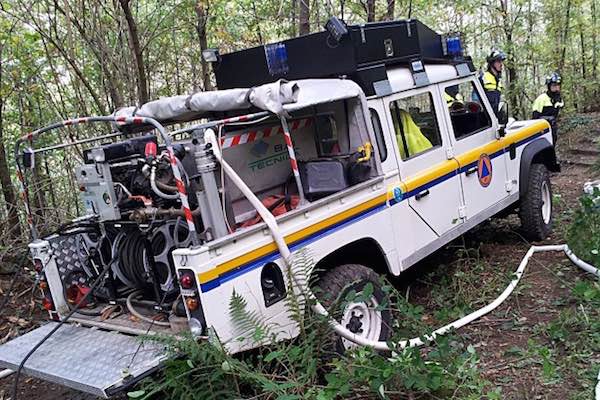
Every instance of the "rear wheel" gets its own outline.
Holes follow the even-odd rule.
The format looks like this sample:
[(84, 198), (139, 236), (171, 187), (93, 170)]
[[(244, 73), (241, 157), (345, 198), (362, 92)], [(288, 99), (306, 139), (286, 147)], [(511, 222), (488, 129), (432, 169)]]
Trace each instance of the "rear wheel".
[[(382, 305), (388, 304), (387, 295), (382, 289), (378, 274), (363, 265), (355, 264), (346, 264), (334, 268), (326, 272), (319, 281), (317, 295), (324, 305), (341, 325), (357, 335), (373, 341), (385, 341), (389, 339), (391, 332), (392, 316), (390, 310)], [(332, 340), (334, 349), (338, 354), (358, 346), (354, 343), (336, 335)], [(347, 298), (352, 291), (356, 292), (356, 298)]]
[(552, 229), (552, 192), (549, 173), (545, 165), (541, 164), (533, 164), (530, 169), (528, 185), (521, 201), (519, 214), (522, 228), (528, 239), (536, 241), (545, 239), (550, 233)]

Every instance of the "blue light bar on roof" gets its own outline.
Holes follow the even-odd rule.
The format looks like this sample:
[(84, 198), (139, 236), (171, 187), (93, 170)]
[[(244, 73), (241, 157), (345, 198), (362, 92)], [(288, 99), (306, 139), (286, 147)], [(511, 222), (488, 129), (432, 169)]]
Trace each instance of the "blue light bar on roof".
[(463, 55), (463, 51), (462, 44), (460, 36), (456, 35), (452, 35), (451, 37), (450, 35), (446, 37), (446, 42), (447, 54), (454, 57), (457, 56), (461, 56)]
[(285, 43), (275, 43), (271, 44), (268, 44), (264, 46), (268, 70), (270, 75), (274, 77), (279, 77), (283, 76), (289, 72), (288, 57), (287, 51)]

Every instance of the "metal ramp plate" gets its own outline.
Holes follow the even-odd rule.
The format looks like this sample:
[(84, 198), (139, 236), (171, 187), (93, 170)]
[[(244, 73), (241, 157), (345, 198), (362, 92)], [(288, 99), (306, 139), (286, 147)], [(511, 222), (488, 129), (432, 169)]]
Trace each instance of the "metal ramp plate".
[[(26, 362), (22, 373), (102, 397), (108, 397), (128, 385), (138, 381), (157, 369), (166, 358), (163, 347), (154, 342), (145, 341), (131, 364), (132, 358), (141, 342), (141, 337), (128, 336), (120, 333), (103, 331), (96, 329), (65, 324), (52, 335)], [(40, 340), (56, 326), (57, 322), (51, 322), (5, 344), (0, 347), (0, 367), (16, 370), (24, 357)], [(128, 368), (129, 375), (125, 378), (123, 372)]]

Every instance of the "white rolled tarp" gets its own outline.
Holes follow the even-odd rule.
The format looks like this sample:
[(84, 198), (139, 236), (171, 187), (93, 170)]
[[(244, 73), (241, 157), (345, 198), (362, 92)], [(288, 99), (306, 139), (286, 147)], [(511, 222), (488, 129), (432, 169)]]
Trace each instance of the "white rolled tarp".
[(182, 95), (162, 98), (145, 104), (140, 107), (131, 106), (119, 109), (115, 112), (115, 116), (138, 117), (152, 118), (160, 122), (186, 122), (208, 117), (215, 112), (243, 112), (253, 107), (279, 115), (285, 116), (289, 112), (301, 109), (309, 106), (362, 96), (363, 92), (357, 84), (351, 81), (343, 79), (307, 79), (287, 82), (283, 80), (251, 88), (235, 89), (201, 92), (190, 95)]

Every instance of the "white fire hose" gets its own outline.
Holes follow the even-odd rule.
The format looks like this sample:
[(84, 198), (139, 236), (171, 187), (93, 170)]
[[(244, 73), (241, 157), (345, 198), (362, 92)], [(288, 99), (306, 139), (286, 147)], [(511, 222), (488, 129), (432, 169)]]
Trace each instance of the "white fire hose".
[[(515, 272), (515, 277), (504, 291), (493, 302), (466, 316), (444, 326), (425, 336), (427, 342), (434, 340), (436, 336), (444, 335), (452, 330), (458, 329), (491, 312), (504, 302), (513, 291), (519, 282), (531, 257), (538, 252), (561, 251), (579, 268), (600, 278), (600, 270), (580, 259), (571, 251), (567, 245), (549, 245), (547, 246), (531, 246)], [(205, 141), (212, 144), (214, 154), (230, 179), (242, 192), (254, 207), (267, 225), (280, 253), (285, 260), (289, 260), (291, 253), (279, 228), (274, 217), (253, 193), (244, 182), (222, 157), (214, 131), (208, 129), (205, 133)], [(399, 341), (392, 349), (386, 342), (370, 340), (355, 334), (330, 317), (328, 322), (338, 335), (356, 344), (373, 348), (380, 351), (391, 351), (408, 347), (420, 346), (425, 344), (420, 337)], [(328, 312), (309, 289), (309, 297), (314, 300), (313, 311), (325, 317), (329, 317)], [(596, 391), (596, 400), (600, 400), (600, 371)]]
[[(548, 246), (531, 246), (515, 272), (515, 277), (501, 294), (491, 303), (468, 315), (437, 329), (430, 334), (425, 336), (426, 342), (417, 337), (395, 343), (393, 347), (382, 341), (374, 341), (355, 334), (330, 317), (328, 322), (338, 335), (356, 344), (373, 348), (380, 351), (392, 351), (409, 347), (421, 346), (427, 342), (432, 341), (438, 336), (443, 335), (452, 330), (458, 329), (491, 312), (504, 302), (513, 291), (519, 282), (531, 257), (537, 252), (562, 251), (578, 267), (600, 278), (600, 270), (580, 259), (571, 251), (567, 245), (550, 245)], [(232, 181), (242, 192), (265, 222), (268, 227), (282, 257), (286, 262), (291, 258), (291, 253), (279, 228), (274, 217), (233, 169), (222, 157), (219, 145), (213, 129), (206, 129), (204, 136), (205, 141), (211, 144), (214, 155), (220, 163), (224, 171)], [(325, 317), (329, 317), (328, 312), (309, 289), (309, 297), (314, 300), (313, 311)], [(595, 389), (596, 400), (600, 400), (600, 372), (598, 378), (599, 382)], [(10, 375), (13, 371), (5, 370), (0, 372), (0, 378)]]

